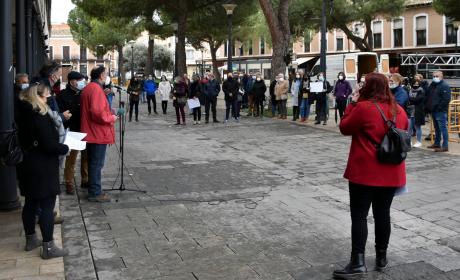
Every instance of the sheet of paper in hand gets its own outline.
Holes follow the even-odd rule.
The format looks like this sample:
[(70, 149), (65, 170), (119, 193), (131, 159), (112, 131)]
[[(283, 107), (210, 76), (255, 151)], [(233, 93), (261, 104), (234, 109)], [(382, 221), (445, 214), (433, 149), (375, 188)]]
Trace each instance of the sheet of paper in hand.
[(310, 92), (323, 92), (324, 90), (323, 86), (323, 82), (312, 82), (314, 83), (310, 83)]
[(85, 133), (74, 132), (67, 130), (65, 139), (63, 144), (67, 145), (71, 150), (85, 150), (86, 148), (86, 141), (82, 141), (82, 139), (86, 137), (87, 134)]
[(197, 108), (201, 106), (199, 99), (188, 99), (187, 103), (190, 110), (191, 109)]

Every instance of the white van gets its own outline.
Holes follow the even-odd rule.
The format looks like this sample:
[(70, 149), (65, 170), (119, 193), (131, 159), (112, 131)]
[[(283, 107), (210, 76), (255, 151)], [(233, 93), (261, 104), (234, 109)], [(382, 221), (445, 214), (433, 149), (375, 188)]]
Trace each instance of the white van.
[[(380, 55), (380, 61), (377, 53), (373, 52), (357, 52), (353, 53), (349, 53), (329, 55), (326, 56), (326, 78), (333, 86), (337, 78), (338, 72), (344, 72), (350, 84), (354, 87), (361, 75), (376, 71), (385, 74), (389, 74), (389, 58), (388, 54), (384, 54)], [(320, 60), (318, 60), (312, 69), (310, 76), (311, 75), (316, 75), (320, 70)]]

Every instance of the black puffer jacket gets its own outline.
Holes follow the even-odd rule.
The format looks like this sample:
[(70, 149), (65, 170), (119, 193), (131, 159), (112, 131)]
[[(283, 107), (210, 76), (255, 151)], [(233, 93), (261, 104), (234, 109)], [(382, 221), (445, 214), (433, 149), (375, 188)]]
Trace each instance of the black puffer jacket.
[(21, 145), (25, 152), (23, 161), (17, 165), (17, 174), (21, 195), (34, 199), (40, 199), (56, 195), (60, 193), (59, 182), (59, 155), (64, 155), (69, 151), (67, 146), (59, 143), (59, 135), (52, 119), (48, 114), (44, 115), (39, 114), (29, 103), (21, 101), (17, 105), (18, 113), (18, 117), (16, 120), (18, 128), (18, 134)]
[(64, 122), (64, 126), (72, 131), (80, 132), (80, 112), (81, 106), (80, 97), (81, 91), (76, 90), (71, 87), (70, 84), (67, 84), (66, 88), (56, 97), (61, 113), (69, 110), (72, 115), (70, 119)]

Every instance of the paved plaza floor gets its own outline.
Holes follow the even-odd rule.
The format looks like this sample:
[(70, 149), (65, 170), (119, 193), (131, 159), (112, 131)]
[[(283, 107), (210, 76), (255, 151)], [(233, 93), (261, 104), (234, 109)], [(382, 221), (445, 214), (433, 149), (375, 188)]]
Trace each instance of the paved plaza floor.
[[(140, 122), (128, 123), (126, 127), (124, 181), (127, 188), (148, 191), (144, 193), (111, 191), (112, 203), (100, 204), (86, 202), (85, 193), (81, 191), (75, 196), (61, 195), (61, 214), (66, 220), (62, 226), (64, 246), (72, 252), (64, 259), (66, 279), (83, 279), (165, 279), (172, 280), (247, 279), (288, 280), (299, 279), (331, 279), (332, 269), (346, 265), (351, 247), (348, 184), (342, 177), (348, 155), (350, 139), (335, 132), (318, 127), (301, 125), (289, 121), (243, 117), (240, 123), (219, 124), (193, 125), (189, 115), (187, 126), (175, 126), (175, 117), (170, 107), (168, 115), (141, 115)], [(373, 217), (369, 216), (369, 234), (366, 256), (369, 273), (364, 279), (398, 280), (407, 279), (459, 280), (460, 273), (460, 156), (436, 153), (418, 149), (410, 153), (407, 163), (409, 193), (395, 198), (392, 208), (392, 233), (389, 249), (390, 267), (382, 273), (373, 271), (374, 255)], [(104, 188), (118, 188), (120, 184), (118, 145), (111, 145), (108, 150), (103, 177)], [(219, 111), (219, 121), (223, 113)]]

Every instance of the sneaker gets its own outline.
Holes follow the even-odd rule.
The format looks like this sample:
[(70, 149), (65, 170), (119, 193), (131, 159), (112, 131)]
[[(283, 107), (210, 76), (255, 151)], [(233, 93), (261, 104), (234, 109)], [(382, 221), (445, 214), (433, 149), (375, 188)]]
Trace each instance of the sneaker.
[(197, 121), (195, 121), (194, 120), (193, 125), (196, 125), (197, 123)]
[(225, 118), (224, 123), (228, 123), (228, 119), (226, 119)]
[(200, 125), (201, 123), (202, 122), (198, 121), (197, 124)]
[(413, 146), (413, 147), (417, 148), (422, 147), (422, 143), (417, 141)]
[(105, 193), (104, 193), (97, 196), (89, 196), (88, 199), (89, 202), (99, 202), (101, 203), (110, 202), (111, 200), (110, 196)]

